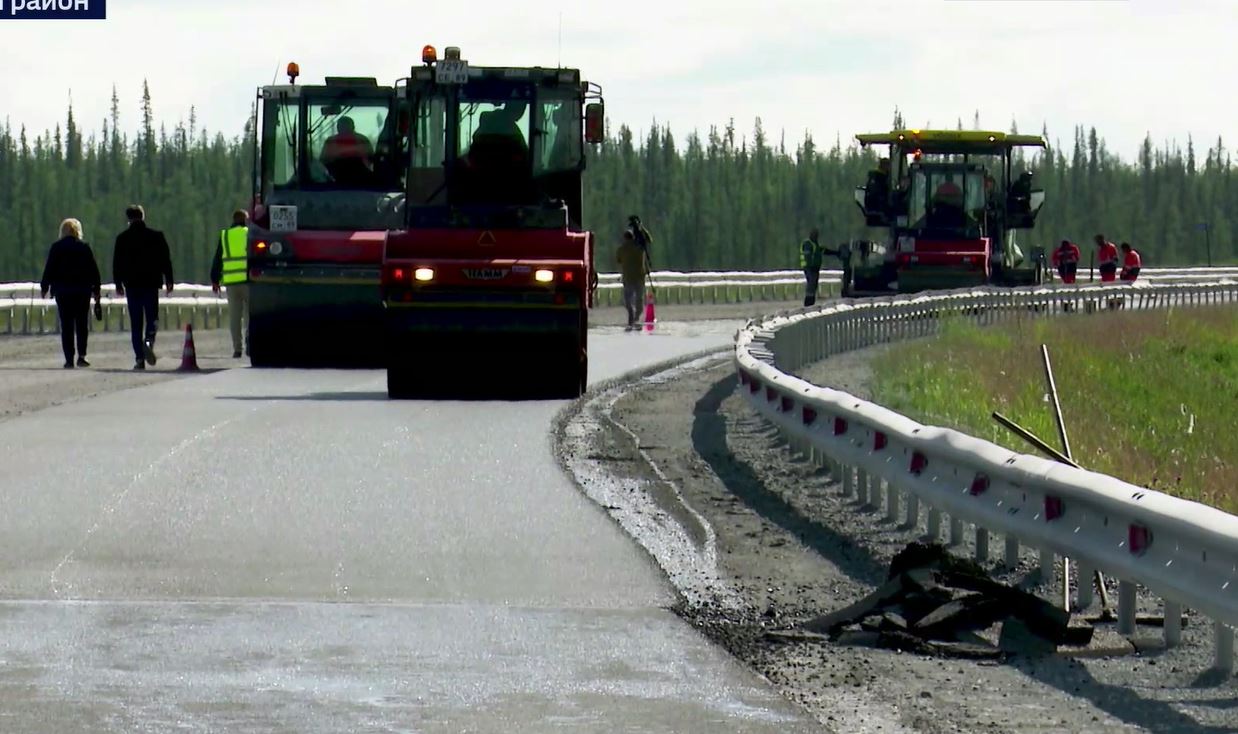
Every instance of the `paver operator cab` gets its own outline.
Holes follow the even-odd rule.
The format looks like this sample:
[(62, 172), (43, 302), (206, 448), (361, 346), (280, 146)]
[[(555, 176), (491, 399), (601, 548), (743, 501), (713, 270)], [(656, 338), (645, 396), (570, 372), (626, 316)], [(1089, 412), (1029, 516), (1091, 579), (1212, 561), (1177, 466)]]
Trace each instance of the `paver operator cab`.
[(592, 234), (582, 227), (582, 179), (585, 143), (598, 143), (603, 138), (603, 110), (597, 86), (581, 81), (579, 70), (470, 66), (456, 48), (447, 48), (441, 61), (428, 45), (399, 97), (412, 115), (407, 168), (406, 227), (388, 234), (383, 255), (382, 298), (385, 311), (388, 392), (391, 397), (411, 396), (450, 378), (472, 377), (487, 384), (525, 385), (568, 398), (582, 394), (587, 380), (587, 316), (595, 285)]
[(298, 66), (288, 65), (289, 83), (264, 87), (258, 93), (259, 122), (256, 127), (254, 207), (249, 247), (250, 318), (250, 354), (254, 366), (319, 365), (382, 367), (382, 313), (379, 287), (383, 248), (388, 232), (404, 226), (408, 112), (402, 93), (371, 78), (327, 77), (322, 85), (297, 85)]
[(881, 263), (864, 261), (853, 265), (845, 294), (856, 296), (968, 287), (989, 284), (1011, 286), (1041, 283), (1045, 267), (1043, 249), (1023, 253), (1016, 242), (1016, 231), (1032, 228), (1044, 200), (1044, 191), (1032, 188), (1032, 171), (1013, 172), (1013, 149), (1023, 146), (1046, 147), (1043, 137), (978, 131), (897, 130), (889, 133), (857, 135), (860, 146), (889, 145), (889, 154), (856, 192), (856, 200), (868, 226), (888, 228), (889, 238)]

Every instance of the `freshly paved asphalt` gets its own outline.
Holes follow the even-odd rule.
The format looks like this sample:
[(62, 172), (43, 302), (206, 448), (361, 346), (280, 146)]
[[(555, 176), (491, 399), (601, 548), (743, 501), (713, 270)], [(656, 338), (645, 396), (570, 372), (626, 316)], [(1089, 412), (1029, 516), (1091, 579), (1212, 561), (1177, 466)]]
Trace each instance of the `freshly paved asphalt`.
[[(1, 424), (0, 547), (0, 731), (544, 732), (548, 731), (817, 732), (816, 725), (668, 611), (674, 594), (650, 559), (562, 475), (551, 452), (550, 431), (563, 402), (387, 401), (382, 372), (236, 369), (133, 389), (42, 410)], [(594, 383), (649, 364), (729, 342), (736, 323), (663, 324), (651, 335), (601, 328), (591, 336)]]

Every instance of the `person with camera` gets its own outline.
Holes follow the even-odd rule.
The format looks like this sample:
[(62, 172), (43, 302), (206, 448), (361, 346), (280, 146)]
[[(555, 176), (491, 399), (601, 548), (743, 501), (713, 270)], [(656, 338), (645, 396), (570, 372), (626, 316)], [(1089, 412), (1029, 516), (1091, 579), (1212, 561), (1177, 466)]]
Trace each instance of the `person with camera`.
[(645, 297), (645, 281), (649, 273), (647, 253), (639, 243), (633, 229), (624, 229), (621, 243), (617, 252), (616, 259), (620, 269), (624, 304), (627, 315), (627, 330), (632, 331), (638, 329)]
[[(87, 354), (89, 327), (90, 298), (94, 297), (96, 317), (101, 317), (101, 277), (91, 247), (84, 240), (81, 222), (70, 217), (62, 222), (59, 229), (60, 239), (51, 245), (40, 284), (41, 296), (47, 299), (49, 291), (56, 301), (60, 322), (62, 347), (65, 359), (64, 368), (88, 367)], [(74, 359), (76, 337), (76, 364)]]

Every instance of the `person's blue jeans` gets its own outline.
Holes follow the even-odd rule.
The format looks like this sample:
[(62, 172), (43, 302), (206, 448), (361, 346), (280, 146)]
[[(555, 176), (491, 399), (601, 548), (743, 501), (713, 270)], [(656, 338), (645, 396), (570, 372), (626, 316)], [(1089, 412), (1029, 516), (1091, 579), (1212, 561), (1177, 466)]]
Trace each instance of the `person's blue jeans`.
[(158, 329), (158, 316), (159, 294), (158, 288), (126, 288), (127, 303), (131, 324), (131, 332), (132, 344), (136, 360), (141, 363), (144, 359), (144, 340), (153, 343)]

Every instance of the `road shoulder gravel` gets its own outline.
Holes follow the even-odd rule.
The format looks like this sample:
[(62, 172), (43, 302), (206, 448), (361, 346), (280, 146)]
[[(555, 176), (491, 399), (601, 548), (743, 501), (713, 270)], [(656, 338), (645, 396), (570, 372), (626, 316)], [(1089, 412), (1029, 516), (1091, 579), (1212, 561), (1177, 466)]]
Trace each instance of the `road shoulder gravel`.
[[(1211, 627), (1191, 616), (1182, 647), (1166, 652), (1158, 642), (1158, 629), (1141, 627), (1133, 644), (1103, 628), (1088, 654), (1017, 658), (1005, 663), (940, 658), (827, 640), (777, 641), (765, 634), (860, 600), (880, 583), (895, 552), (924, 534), (924, 527), (886, 522), (885, 513), (843, 497), (826, 472), (791, 454), (777, 433), (755, 414), (736, 391), (733, 369), (725, 356), (641, 375), (635, 385), (610, 385), (577, 406), (564, 422), (558, 441), (565, 465), (584, 489), (654, 556), (681, 594), (680, 615), (772, 683), (784, 696), (803, 707), (831, 731), (846, 732), (1217, 732), (1238, 730), (1237, 685), (1204, 672), (1211, 655)], [(870, 364), (881, 348), (847, 355), (804, 371), (819, 382), (865, 396)], [(1027, 582), (1036, 561), (1029, 551), (1016, 570), (988, 564), (995, 578), (1009, 582)], [(966, 542), (955, 550), (970, 554)]]

